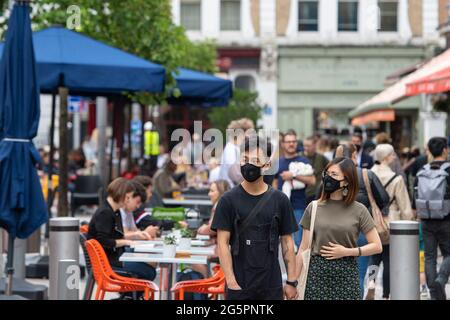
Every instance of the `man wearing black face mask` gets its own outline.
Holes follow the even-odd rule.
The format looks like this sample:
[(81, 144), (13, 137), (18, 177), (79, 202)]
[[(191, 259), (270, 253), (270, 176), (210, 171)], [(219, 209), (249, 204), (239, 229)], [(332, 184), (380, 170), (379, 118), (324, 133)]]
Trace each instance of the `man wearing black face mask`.
[(363, 139), (362, 135), (358, 133), (354, 133), (351, 140), (352, 144), (354, 144), (356, 148), (358, 153), (357, 156), (357, 166), (361, 168), (369, 169), (373, 166), (374, 162), (372, 157), (366, 153), (364, 151), (362, 147), (363, 145)]
[[(217, 243), (220, 262), (226, 278), (226, 295), (228, 300), (279, 300), (284, 298), (295, 299), (297, 292), (297, 286), (294, 244), (292, 234), (298, 229), (290, 202), (285, 194), (272, 188), (264, 182), (263, 175), (270, 167), (271, 146), (266, 144), (264, 140), (257, 137), (246, 138), (243, 151), (241, 148), (241, 171), (244, 181), (239, 185), (224, 194), (217, 205), (211, 228), (217, 232)], [(278, 256), (278, 251), (280, 240), (288, 277), (286, 284), (283, 289), (282, 278)]]

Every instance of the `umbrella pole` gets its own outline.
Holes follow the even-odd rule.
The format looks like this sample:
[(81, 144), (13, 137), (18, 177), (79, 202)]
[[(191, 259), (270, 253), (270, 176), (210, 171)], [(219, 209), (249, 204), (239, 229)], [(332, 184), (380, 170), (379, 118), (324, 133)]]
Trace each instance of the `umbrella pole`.
[[(52, 218), (51, 208), (53, 204), (53, 190), (52, 177), (53, 173), (54, 153), (55, 146), (54, 145), (55, 118), (56, 108), (56, 94), (54, 90), (52, 93), (52, 106), (51, 115), (50, 138), (50, 150), (49, 157), (48, 180), (48, 187), (47, 200), (47, 204), (49, 219)], [(49, 225), (47, 222), (45, 232), (45, 238), (48, 239), (49, 237)]]
[(115, 121), (116, 115), (115, 117), (116, 105), (115, 107), (116, 102), (114, 101), (112, 105), (113, 110), (112, 111), (112, 132), (110, 150), (109, 169), (109, 181), (110, 183), (113, 179), (113, 168), (114, 150), (114, 142), (116, 134), (116, 128)]
[(13, 267), (14, 251), (14, 238), (9, 233), (8, 244), (8, 251), (7, 260), (6, 273), (7, 277), (6, 278), (5, 295), (10, 296), (11, 296), (13, 291), (12, 289), (13, 283), (14, 265)]

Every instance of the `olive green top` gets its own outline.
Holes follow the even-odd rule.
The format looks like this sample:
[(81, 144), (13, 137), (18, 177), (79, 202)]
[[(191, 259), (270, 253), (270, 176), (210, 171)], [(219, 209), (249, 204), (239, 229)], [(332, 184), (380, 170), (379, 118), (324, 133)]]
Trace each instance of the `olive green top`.
[[(343, 201), (329, 199), (318, 203), (316, 218), (314, 229), (312, 254), (316, 255), (320, 255), (320, 250), (323, 245), (329, 246), (329, 242), (341, 245), (348, 248), (356, 248), (358, 239), (360, 232), (366, 233), (376, 227), (370, 214), (365, 206), (358, 202), (354, 202), (347, 207)], [(310, 226), (312, 210), (312, 202), (305, 210), (301, 223), (303, 228), (309, 230)]]

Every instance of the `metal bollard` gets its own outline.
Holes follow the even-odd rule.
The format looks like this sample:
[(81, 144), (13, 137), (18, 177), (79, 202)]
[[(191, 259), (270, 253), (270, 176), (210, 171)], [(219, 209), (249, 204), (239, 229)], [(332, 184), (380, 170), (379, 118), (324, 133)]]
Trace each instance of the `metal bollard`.
[(390, 276), (391, 300), (419, 300), (420, 296), (419, 263), (419, 223), (414, 221), (392, 221), (390, 224)]
[(16, 238), (14, 241), (14, 253), (13, 262), (14, 274), (14, 278), (18, 278), (24, 280), (26, 275), (25, 259), (26, 255), (27, 247), (27, 241), (26, 239), (22, 239)]
[(79, 264), (74, 260), (69, 259), (59, 260), (58, 267), (58, 277), (57, 300), (78, 300), (79, 298), (80, 269)]
[(59, 261), (67, 259), (74, 260), (77, 265), (79, 265), (79, 219), (68, 217), (62, 217), (50, 219), (50, 235), (49, 248), (50, 252), (49, 271), (49, 300), (58, 300), (58, 287), (59, 289), (58, 280), (58, 267)]

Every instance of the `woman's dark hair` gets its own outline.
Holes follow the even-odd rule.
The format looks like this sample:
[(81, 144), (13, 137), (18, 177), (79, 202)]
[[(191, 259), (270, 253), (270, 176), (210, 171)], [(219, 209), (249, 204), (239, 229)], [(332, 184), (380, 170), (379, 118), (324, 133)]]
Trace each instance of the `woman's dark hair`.
[(432, 155), (434, 157), (438, 157), (442, 155), (445, 148), (447, 148), (447, 139), (443, 137), (434, 137), (430, 139), (427, 146), (429, 151)]
[(150, 177), (143, 175), (138, 175), (133, 178), (133, 181), (135, 181), (141, 184), (146, 188), (147, 188), (152, 185), (152, 179)]
[(352, 159), (352, 155), (355, 151), (356, 153), (356, 148), (352, 143), (348, 143), (346, 144), (342, 144), (337, 147), (335, 151), (334, 158), (347, 158)]
[[(337, 157), (330, 162), (324, 169), (324, 174), (332, 165), (338, 165), (343, 173), (344, 177), (348, 184), (347, 188), (348, 192), (344, 199), (345, 204), (348, 205), (352, 204), (355, 200), (358, 194), (359, 189), (358, 178), (356, 167), (351, 159), (342, 157)], [(325, 193), (322, 186), (322, 191), (321, 196), (319, 200), (324, 201), (330, 198), (330, 194)]]
[(112, 198), (114, 202), (118, 203), (122, 201), (123, 201), (127, 193), (133, 192), (135, 191), (135, 187), (131, 182), (131, 181), (124, 178), (117, 178), (114, 180), (108, 185), (107, 190), (107, 195)]

